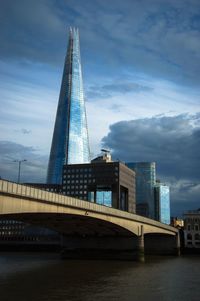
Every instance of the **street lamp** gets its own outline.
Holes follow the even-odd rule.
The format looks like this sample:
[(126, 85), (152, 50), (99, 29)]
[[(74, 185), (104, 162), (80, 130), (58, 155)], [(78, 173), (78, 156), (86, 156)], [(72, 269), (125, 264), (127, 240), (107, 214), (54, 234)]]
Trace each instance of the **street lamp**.
[(14, 160), (15, 163), (16, 161), (19, 165), (18, 166), (18, 178), (17, 183), (20, 183), (20, 179), (21, 167), (21, 163), (27, 161), (26, 159), (22, 160)]

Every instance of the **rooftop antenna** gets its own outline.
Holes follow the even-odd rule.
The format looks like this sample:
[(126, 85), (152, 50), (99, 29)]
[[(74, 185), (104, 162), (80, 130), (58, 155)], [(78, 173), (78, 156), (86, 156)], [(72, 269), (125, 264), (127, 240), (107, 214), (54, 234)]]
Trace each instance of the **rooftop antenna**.
[(110, 150), (105, 149), (101, 149), (102, 152), (106, 153), (110, 153)]

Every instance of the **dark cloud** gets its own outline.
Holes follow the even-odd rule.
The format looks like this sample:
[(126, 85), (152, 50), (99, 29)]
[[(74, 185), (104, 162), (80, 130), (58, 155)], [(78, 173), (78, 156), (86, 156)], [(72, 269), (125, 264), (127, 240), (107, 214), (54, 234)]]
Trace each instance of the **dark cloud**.
[(200, 206), (199, 199), (200, 187), (199, 183), (200, 177), (200, 155), (199, 151), (200, 147), (200, 119), (199, 114), (193, 115), (183, 114), (178, 116), (168, 117), (164, 116), (127, 121), (121, 121), (110, 126), (110, 131), (106, 137), (102, 139), (103, 146), (112, 150), (113, 157), (118, 158), (126, 162), (149, 161), (155, 161), (157, 164), (158, 179), (169, 182), (172, 188), (172, 198), (174, 202), (179, 203), (183, 206), (187, 203), (194, 202), (197, 207)]
[(52, 0), (22, 0), (16, 1), (9, 0), (5, 1), (1, 1), (0, 18), (0, 35), (1, 44), (0, 57), (2, 58), (18, 60), (48, 63), (56, 62), (60, 61), (59, 56), (61, 56), (60, 48), (57, 47), (57, 41), (62, 38), (66, 29), (63, 21), (57, 14), (56, 6)]
[(43, 156), (39, 154), (39, 153), (35, 148), (26, 146), (9, 141), (0, 141), (0, 177), (13, 181), (17, 181), (18, 171), (18, 163), (14, 160), (28, 160), (22, 163), (21, 168), (21, 182), (45, 182), (46, 175), (47, 161), (47, 156)]
[(86, 91), (86, 93), (88, 100), (93, 99), (98, 99), (111, 97), (111, 96), (119, 94), (134, 93), (132, 92), (137, 93), (147, 91), (151, 91), (152, 89), (153, 88), (149, 87), (132, 82), (116, 82), (112, 84), (108, 84), (100, 86), (90, 86)]

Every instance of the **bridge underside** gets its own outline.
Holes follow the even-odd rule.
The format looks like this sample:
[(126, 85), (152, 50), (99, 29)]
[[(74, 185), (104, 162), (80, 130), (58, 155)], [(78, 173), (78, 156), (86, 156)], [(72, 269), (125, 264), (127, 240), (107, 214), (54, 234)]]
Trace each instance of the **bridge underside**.
[(89, 236), (119, 236), (132, 237), (133, 233), (115, 224), (87, 216), (76, 215), (72, 214), (65, 214), (43, 213), (21, 213), (19, 214), (12, 214), (0, 215), (1, 219), (13, 220), (25, 222), (25, 223), (47, 228), (56, 231), (60, 234), (67, 236), (78, 236), (82, 237)]
[(91, 258), (94, 256), (102, 257), (105, 253), (112, 258), (117, 258), (120, 252), (120, 257), (136, 258), (139, 250), (144, 247), (144, 252), (147, 254), (174, 254), (176, 247), (176, 237), (171, 235), (153, 233), (144, 235), (144, 246), (141, 245), (141, 238), (124, 228), (112, 223), (85, 215), (85, 216), (72, 214), (38, 213), (19, 213), (15, 214), (10, 214), (0, 215), (1, 219), (13, 220), (20, 221), (37, 226), (46, 228), (57, 231), (60, 234), (62, 247), (65, 252), (65, 256), (70, 257), (78, 256), (86, 254)]

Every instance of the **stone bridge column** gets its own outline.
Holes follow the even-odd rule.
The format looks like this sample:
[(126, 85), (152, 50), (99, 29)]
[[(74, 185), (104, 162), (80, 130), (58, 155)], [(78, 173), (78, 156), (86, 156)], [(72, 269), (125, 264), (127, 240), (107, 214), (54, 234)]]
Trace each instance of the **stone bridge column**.
[(143, 262), (145, 261), (144, 246), (144, 234), (143, 225), (141, 225), (141, 227), (139, 229), (138, 243), (137, 248), (137, 259), (139, 262)]

